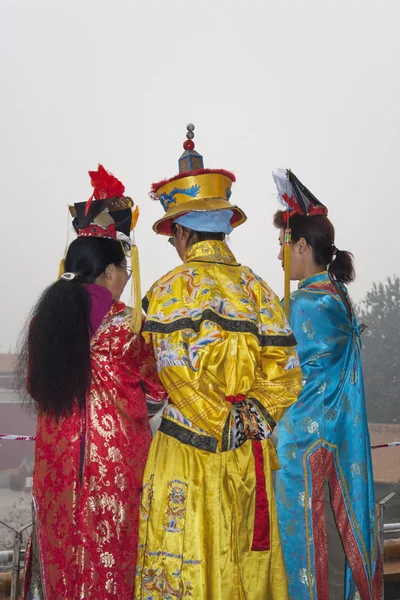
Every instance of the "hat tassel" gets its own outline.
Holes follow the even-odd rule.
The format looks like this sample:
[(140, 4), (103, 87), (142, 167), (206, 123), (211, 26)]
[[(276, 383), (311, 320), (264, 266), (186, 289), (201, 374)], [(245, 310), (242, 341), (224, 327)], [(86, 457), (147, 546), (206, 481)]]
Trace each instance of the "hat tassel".
[(60, 260), (58, 274), (57, 280), (60, 279), (61, 275), (63, 275), (65, 271), (65, 258), (63, 258)]
[(131, 331), (135, 333), (139, 333), (142, 325), (142, 306), (141, 289), (140, 278), (139, 255), (137, 245), (132, 245), (131, 250), (131, 263), (132, 275), (133, 297), (133, 302), (131, 320)]
[(69, 220), (69, 209), (67, 206), (67, 225), (66, 244), (63, 258), (60, 260), (58, 274), (57, 280), (59, 280), (61, 276), (65, 273), (65, 258), (67, 254), (68, 242), (70, 225)]
[(288, 319), (289, 319), (290, 315), (290, 276), (291, 240), (291, 230), (288, 226), (285, 231), (284, 240), (284, 310)]

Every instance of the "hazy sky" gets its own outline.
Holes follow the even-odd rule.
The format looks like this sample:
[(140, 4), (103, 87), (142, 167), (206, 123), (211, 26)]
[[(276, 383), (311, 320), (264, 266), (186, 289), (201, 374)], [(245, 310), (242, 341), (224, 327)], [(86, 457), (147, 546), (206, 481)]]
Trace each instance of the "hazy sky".
[(233, 233), (229, 242), (239, 261), (249, 265), (281, 295), (284, 281), (277, 256), (277, 234), (270, 222), (277, 205), (271, 171), (280, 166), (289, 167), (326, 206), (336, 228), (336, 246), (354, 252), (358, 278), (349, 291), (358, 302), (374, 282), (400, 272), (398, 260), (400, 241), (396, 224), (399, 218), (398, 172), (400, 128), (400, 67), (400, 0), (274, 0), (203, 0), (199, 2), (168, 0), (76, 1), (0, 0), (1, 86), (0, 90), (2, 198), (0, 249), (2, 275), (0, 353), (12, 347), (27, 313), (43, 288), (55, 279), (67, 236), (67, 204), (88, 199), (91, 189), (87, 172), (100, 162), (120, 179), (142, 211), (137, 233), (141, 258), (142, 292), (179, 261), (172, 246), (152, 232), (151, 225), (161, 216), (162, 208), (147, 197), (151, 182), (175, 175), (188, 121), (196, 124), (196, 149), (203, 154), (206, 167), (230, 169), (238, 176), (231, 199), (245, 210), (249, 221)]

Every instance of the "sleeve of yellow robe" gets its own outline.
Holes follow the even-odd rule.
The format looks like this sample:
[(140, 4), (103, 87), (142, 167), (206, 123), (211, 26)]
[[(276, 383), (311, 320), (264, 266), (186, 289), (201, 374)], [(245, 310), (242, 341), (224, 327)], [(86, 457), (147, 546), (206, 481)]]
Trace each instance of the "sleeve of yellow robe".
[(261, 362), (261, 368), (255, 370), (255, 375), (253, 383), (247, 395), (248, 398), (258, 400), (276, 424), (282, 417), (287, 408), (295, 402), (301, 390), (301, 380), (302, 376), (297, 354), (294, 348), (271, 347), (263, 347), (260, 354)]
[(188, 419), (208, 434), (216, 438), (221, 446), (224, 431), (230, 426), (232, 405), (226, 398), (242, 395), (260, 404), (262, 418), (271, 417), (266, 423), (269, 427), (280, 419), (286, 408), (295, 402), (300, 391), (301, 373), (295, 349), (291, 347), (266, 346), (260, 347), (257, 337), (249, 333), (226, 331), (211, 321), (201, 323), (200, 332), (181, 330), (167, 334), (153, 334), (153, 344), (159, 357), (169, 352), (168, 356), (174, 356), (175, 360), (166, 361), (158, 360), (158, 364), (162, 367), (159, 373), (160, 379), (171, 400)]

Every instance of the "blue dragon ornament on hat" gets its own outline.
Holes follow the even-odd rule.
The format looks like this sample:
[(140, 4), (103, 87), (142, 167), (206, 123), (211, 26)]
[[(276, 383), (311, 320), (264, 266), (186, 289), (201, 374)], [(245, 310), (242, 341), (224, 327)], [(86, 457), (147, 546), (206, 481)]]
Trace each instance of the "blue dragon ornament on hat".
[(236, 177), (231, 173), (222, 169), (205, 169), (202, 156), (194, 149), (195, 145), (193, 141), (195, 128), (193, 124), (188, 124), (187, 129), (186, 139), (183, 145), (184, 151), (179, 160), (179, 174), (167, 180), (161, 181), (152, 185), (150, 195), (152, 199), (159, 200), (166, 214), (154, 224), (153, 228), (156, 233), (170, 237), (172, 224), (177, 223), (192, 230), (199, 231), (230, 233), (232, 229), (244, 223), (247, 218), (244, 212), (238, 207), (230, 203), (231, 187)]

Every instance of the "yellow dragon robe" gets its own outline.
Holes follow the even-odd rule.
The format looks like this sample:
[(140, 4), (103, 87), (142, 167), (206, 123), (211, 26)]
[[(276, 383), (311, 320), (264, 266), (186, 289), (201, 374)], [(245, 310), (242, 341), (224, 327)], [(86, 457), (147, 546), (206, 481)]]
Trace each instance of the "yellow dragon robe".
[(287, 582), (278, 527), (271, 471), (279, 468), (273, 443), (268, 437), (285, 410), (296, 401), (301, 388), (301, 372), (295, 350), (295, 341), (278, 299), (268, 286), (248, 268), (240, 265), (223, 241), (198, 242), (187, 251), (184, 263), (156, 282), (145, 299), (146, 320), (143, 334), (153, 345), (160, 379), (169, 396), (160, 428), (152, 442), (145, 472), (141, 508), (135, 598), (139, 600), (174, 599), (235, 600), (288, 599)]

